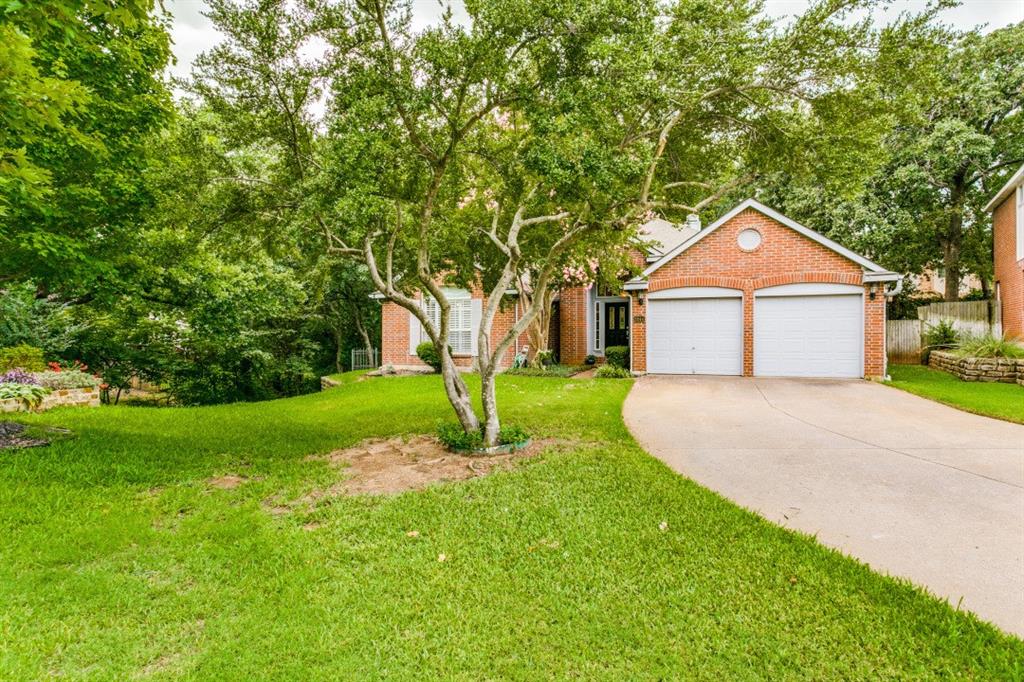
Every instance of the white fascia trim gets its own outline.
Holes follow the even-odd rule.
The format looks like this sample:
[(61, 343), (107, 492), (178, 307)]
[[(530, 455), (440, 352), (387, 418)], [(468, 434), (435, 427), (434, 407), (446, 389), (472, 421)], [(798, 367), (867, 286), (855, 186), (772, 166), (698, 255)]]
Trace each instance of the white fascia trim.
[(384, 294), (383, 294), (379, 292), (374, 292), (368, 295), (369, 299), (380, 300), (384, 300), (385, 298)]
[(648, 301), (665, 300), (672, 300), (698, 298), (742, 298), (743, 294), (743, 290), (721, 287), (708, 287), (697, 286), (693, 287), (683, 287), (663, 289), (647, 294)]
[(648, 281), (636, 280), (637, 279), (626, 282), (623, 286), (624, 291), (642, 291), (648, 288)]
[(646, 269), (642, 276), (646, 278), (661, 267), (712, 233), (744, 210), (753, 209), (782, 224), (873, 272), (886, 272), (881, 266), (846, 248), (818, 233), (800, 224), (751, 198), (739, 204), (692, 238), (675, 247)]
[(892, 272), (884, 271), (882, 272), (869, 272), (864, 274), (864, 283), (881, 282), (895, 282), (903, 280), (903, 275)]
[(1009, 196), (1018, 185), (1024, 183), (1024, 164), (984, 207), (984, 211), (991, 212)]

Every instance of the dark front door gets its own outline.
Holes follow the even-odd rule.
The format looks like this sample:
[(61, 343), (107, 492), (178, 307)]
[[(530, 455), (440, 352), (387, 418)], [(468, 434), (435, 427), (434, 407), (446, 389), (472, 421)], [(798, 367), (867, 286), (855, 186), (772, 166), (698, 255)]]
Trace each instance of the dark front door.
[(604, 349), (614, 346), (629, 346), (629, 335), (628, 302), (615, 302), (605, 304)]

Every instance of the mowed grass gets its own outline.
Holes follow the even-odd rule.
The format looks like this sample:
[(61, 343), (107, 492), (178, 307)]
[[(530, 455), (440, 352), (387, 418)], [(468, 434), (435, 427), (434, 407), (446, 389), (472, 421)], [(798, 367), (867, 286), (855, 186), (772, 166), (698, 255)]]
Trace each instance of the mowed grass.
[(890, 365), (891, 385), (907, 391), (966, 411), (1019, 423), (1024, 423), (1024, 388), (1016, 384), (969, 382), (962, 381), (950, 373), (918, 365)]
[[(822, 679), (933, 678), (1020, 679), (1024, 674), (1024, 644), (902, 582), (880, 576), (808, 538), (776, 527), (672, 472), (637, 447), (623, 426), (619, 411), (631, 382), (502, 377), (498, 386), (507, 421), (527, 426), (536, 436), (574, 440), (579, 446), (528, 461), (512, 472), (395, 496), (330, 498), (308, 513), (271, 515), (264, 501), (292, 497), (337, 480), (340, 473), (305, 456), (352, 444), (366, 437), (428, 432), (449, 413), (437, 376), (358, 381), (320, 394), (273, 402), (202, 408), (111, 408), (53, 411), (30, 421), (73, 428), (76, 436), (44, 449), (0, 453), (0, 679), (334, 680), (339, 679)], [(210, 488), (209, 476), (241, 473), (252, 480), (231, 491)]]

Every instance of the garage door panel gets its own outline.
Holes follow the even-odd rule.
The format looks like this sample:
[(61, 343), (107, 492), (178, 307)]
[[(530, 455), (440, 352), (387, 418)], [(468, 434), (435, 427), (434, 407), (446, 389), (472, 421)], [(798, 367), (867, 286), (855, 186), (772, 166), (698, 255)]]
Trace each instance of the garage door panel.
[(863, 374), (862, 350), (863, 346), (863, 316), (861, 295), (834, 295), (765, 297), (755, 299), (754, 314), (754, 373), (759, 376), (859, 377)]
[(652, 373), (697, 374), (724, 374), (737, 375), (742, 373), (742, 300), (738, 298), (703, 298), (689, 299), (653, 300), (649, 302), (648, 327), (648, 371)]

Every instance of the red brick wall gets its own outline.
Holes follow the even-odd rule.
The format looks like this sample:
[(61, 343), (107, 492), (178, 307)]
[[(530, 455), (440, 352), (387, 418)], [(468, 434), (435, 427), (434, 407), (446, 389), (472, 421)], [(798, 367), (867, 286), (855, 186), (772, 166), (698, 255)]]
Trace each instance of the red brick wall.
[(1014, 191), (993, 212), (994, 275), (1000, 291), (1002, 323), (1004, 335), (1008, 337), (1024, 337), (1024, 261), (1016, 261), (1016, 200)]
[[(863, 270), (860, 266), (755, 210), (748, 209), (721, 226), (716, 231), (652, 274), (648, 291), (687, 286), (708, 286), (741, 289), (744, 293), (744, 376), (753, 375), (753, 311), (754, 291), (765, 287), (794, 283), (812, 283), (863, 284)], [(880, 289), (874, 301), (865, 295), (865, 376), (880, 376), (884, 374), (885, 358), (884, 324), (885, 300)], [(646, 370), (646, 307), (633, 295), (632, 355), (634, 371)], [(736, 242), (737, 233), (748, 228), (755, 228), (762, 234), (762, 243), (757, 249), (747, 252), (740, 249)]]
[(587, 354), (587, 333), (586, 329), (587, 311), (587, 289), (582, 286), (563, 290), (560, 294), (560, 362), (567, 364), (582, 364)]
[[(424, 363), (414, 354), (409, 354), (409, 312), (394, 302), (384, 302), (382, 306), (382, 344), (381, 365), (410, 366), (425, 367)], [(491, 335), (492, 348), (515, 323), (522, 310), (518, 298), (508, 298), (495, 315)], [(501, 367), (511, 366), (517, 350), (527, 343), (524, 333), (507, 351), (502, 360)], [(457, 355), (454, 359), (456, 364), (461, 367), (470, 368), (475, 365), (475, 357)], [(482, 289), (476, 287), (471, 292), (472, 298), (481, 300), (485, 308), (486, 302)]]

